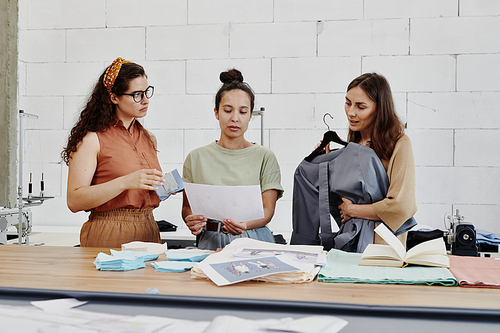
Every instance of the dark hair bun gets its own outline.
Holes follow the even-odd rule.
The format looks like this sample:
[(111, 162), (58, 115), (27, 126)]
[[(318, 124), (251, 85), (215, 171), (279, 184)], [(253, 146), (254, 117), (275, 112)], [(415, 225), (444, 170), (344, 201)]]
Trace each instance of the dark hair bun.
[(223, 84), (227, 84), (235, 81), (239, 82), (243, 82), (244, 80), (242, 73), (238, 70), (236, 69), (233, 69), (220, 73), (220, 80)]

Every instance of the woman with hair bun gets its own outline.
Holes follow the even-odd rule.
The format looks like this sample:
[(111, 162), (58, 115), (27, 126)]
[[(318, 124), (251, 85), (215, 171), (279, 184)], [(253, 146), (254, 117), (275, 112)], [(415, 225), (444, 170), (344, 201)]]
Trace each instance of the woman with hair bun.
[(232, 186), (245, 185), (260, 185), (261, 189), (264, 212), (264, 218), (245, 222), (235, 221), (229, 218), (219, 222), (212, 221), (202, 216), (193, 215), (186, 194), (183, 199), (182, 216), (192, 234), (197, 235), (199, 248), (215, 250), (228, 244), (234, 239), (240, 237), (246, 237), (274, 243), (274, 237), (271, 232), (266, 226), (271, 220), (274, 214), (276, 202), (283, 194), (280, 169), (274, 153), (269, 149), (260, 145), (247, 141), (244, 136), (252, 116), (255, 96), (253, 90), (244, 80), (241, 72), (235, 68), (220, 74), (222, 85), (216, 95), (214, 113), (221, 129), (220, 138), (206, 146), (198, 148), (190, 152), (186, 158), (183, 169), (183, 181), (191, 183)]
[(69, 167), (67, 193), (67, 205), (72, 212), (91, 211), (89, 219), (82, 227), (80, 234), (81, 247), (101, 247), (116, 248), (131, 241), (160, 242), (159, 229), (151, 211), (161, 203), (155, 192), (155, 186), (159, 186), (163, 181), (163, 174), (157, 158), (156, 138), (136, 120), (147, 115), (149, 101), (155, 89), (149, 84), (143, 67), (118, 57), (100, 76), (77, 123), (71, 130), (67, 144), (62, 153), (63, 160)]

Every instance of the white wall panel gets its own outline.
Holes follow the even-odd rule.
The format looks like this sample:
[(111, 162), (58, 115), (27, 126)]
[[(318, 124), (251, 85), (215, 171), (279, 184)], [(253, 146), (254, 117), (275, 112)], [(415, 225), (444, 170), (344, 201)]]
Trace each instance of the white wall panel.
[(18, 47), (19, 57), (19, 61), (30, 62), (62, 62), (66, 61), (66, 32), (63, 30), (25, 30), (19, 32), (19, 43)]
[(240, 70), (246, 82), (250, 85), (256, 94), (263, 93), (271, 93), (271, 59), (267, 58), (253, 59), (248, 59), (240, 58), (238, 59), (197, 60), (188, 60), (186, 67), (187, 93), (192, 94), (210, 94), (215, 95), (222, 84), (219, 78), (221, 72), (234, 68)]
[(76, 0), (37, 0), (35, 1), (29, 1), (27, 11), (28, 29), (56, 29), (103, 28), (106, 26), (105, 20), (106, 14), (106, 10), (105, 1), (101, 0), (88, 0), (84, 1)]
[(133, 61), (140, 61), (145, 59), (144, 44), (145, 46), (145, 29), (141, 28), (101, 29), (67, 30), (67, 62), (78, 62), (101, 61), (105, 62), (107, 67), (112, 61), (118, 57)]
[(186, 24), (188, 15), (187, 10), (188, 4), (188, 0), (106, 0), (106, 27), (133, 27), (160, 26), (181, 25)]
[(235, 58), (276, 57), (304, 57), (316, 55), (316, 22), (300, 22), (298, 23), (273, 23), (251, 24), (234, 24), (231, 29), (230, 37), (230, 57)]
[(213, 0), (209, 1), (203, 0), (189, 0), (188, 24), (202, 24), (225, 23), (229, 22), (238, 23), (243, 23), (256, 22), (261, 23), (273, 21), (273, 1), (267, 0), (254, 0), (250, 1), (244, 0), (234, 0), (230, 1), (220, 0)]
[(354, 78), (360, 74), (360, 59), (355, 57), (315, 57), (311, 58), (278, 58), (273, 60), (272, 67), (272, 93), (321, 93), (344, 92), (347, 84)]
[[(477, 92), (486, 91), (500, 91), (500, 80), (497, 79), (500, 77), (500, 54), (469, 55), (462, 55), (457, 57), (457, 91), (473, 91)], [(497, 38), (496, 42), (500, 45), (500, 41)]]
[(422, 0), (418, 1), (410, 0), (372, 0), (364, 2), (364, 18), (384, 18), (388, 19), (393, 18), (435, 17), (443, 17), (458, 16), (458, 0), (442, 0), (438, 1), (432, 0)]
[(318, 52), (319, 56), (348, 56), (381, 55), (404, 55), (408, 54), (409, 48), (408, 38), (409, 30), (409, 21), (406, 19), (395, 19), (391, 20), (359, 20), (337, 21), (330, 21), (323, 24), (323, 30), (318, 37)]
[(275, 12), (275, 20), (279, 22), (308, 21), (333, 20), (356, 19), (363, 17), (363, 0), (357, 0), (345, 1), (339, 0), (274, 0)]
[(497, 36), (491, 35), (490, 31), (500, 31), (500, 16), (495, 17), (470, 17), (448, 18), (435, 18), (411, 19), (411, 25), (410, 44), (411, 54), (463, 54), (486, 53), (496, 53), (500, 52), (500, 43)]
[(393, 92), (400, 92), (404, 91), (415, 92), (421, 91), (425, 92), (436, 91), (455, 91), (455, 57), (446, 55), (444, 56), (405, 56), (383, 57), (367, 57), (363, 59), (363, 72), (377, 72), (385, 76), (390, 83)]
[(190, 25), (186, 26), (158, 27), (147, 28), (146, 33), (147, 37), (146, 52), (146, 60), (168, 60), (191, 59), (201, 59), (224, 58), (228, 57), (228, 49), (229, 49), (227, 32), (224, 31), (224, 25)]

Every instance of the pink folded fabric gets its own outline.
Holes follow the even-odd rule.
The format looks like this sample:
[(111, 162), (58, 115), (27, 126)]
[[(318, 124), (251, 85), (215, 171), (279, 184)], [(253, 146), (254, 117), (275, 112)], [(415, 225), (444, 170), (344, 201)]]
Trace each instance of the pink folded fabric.
[(450, 270), (460, 284), (458, 286), (480, 288), (500, 288), (500, 258), (473, 257), (449, 255), (450, 259)]

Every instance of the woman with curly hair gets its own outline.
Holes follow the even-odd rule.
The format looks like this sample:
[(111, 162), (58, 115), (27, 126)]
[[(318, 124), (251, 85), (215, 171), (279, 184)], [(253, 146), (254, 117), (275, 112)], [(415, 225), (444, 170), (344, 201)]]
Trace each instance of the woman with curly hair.
[(82, 227), (80, 234), (81, 247), (104, 247), (115, 248), (131, 241), (160, 242), (159, 230), (153, 216), (152, 210), (159, 205), (160, 200), (155, 192), (155, 187), (163, 183), (163, 174), (157, 158), (156, 140), (153, 134), (144, 128), (137, 119), (147, 115), (149, 100), (153, 96), (154, 88), (148, 84), (147, 76), (142, 66), (118, 57), (100, 76), (76, 124), (71, 130), (67, 144), (62, 153), (63, 160), (69, 167), (67, 193), (67, 205), (72, 212), (90, 211), (89, 219)]

